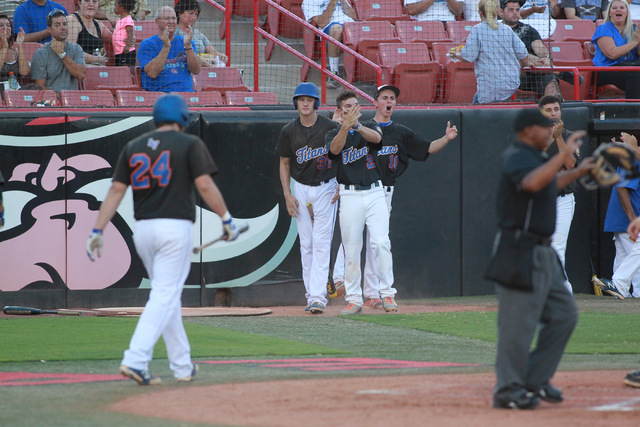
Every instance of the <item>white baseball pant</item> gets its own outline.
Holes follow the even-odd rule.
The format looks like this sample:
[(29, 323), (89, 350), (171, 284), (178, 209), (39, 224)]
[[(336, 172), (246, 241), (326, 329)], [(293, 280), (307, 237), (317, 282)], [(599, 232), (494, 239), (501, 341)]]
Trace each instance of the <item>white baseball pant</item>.
[[(298, 209), (298, 215), (296, 220), (299, 236), (303, 277), (306, 293), (307, 304), (318, 302), (326, 306), (327, 302), (326, 294), (328, 290), (326, 286), (330, 265), (331, 245), (333, 237), (337, 207), (336, 204), (331, 204), (331, 200), (336, 192), (337, 183), (334, 177), (329, 182), (316, 186), (310, 186), (299, 183), (294, 180), (293, 194), (299, 204)], [(307, 206), (310, 202), (314, 217), (313, 224)]]
[(381, 297), (393, 297), (396, 292), (392, 287), (393, 281), (391, 246), (389, 238), (389, 214), (382, 185), (378, 180), (378, 186), (363, 191), (347, 189), (344, 185), (340, 184), (340, 223), (342, 238), (345, 254), (345, 274), (344, 281), (346, 293), (345, 298), (349, 303), (353, 303), (359, 306), (363, 305), (361, 282), (361, 274), (360, 259), (363, 241), (363, 232), (366, 224), (370, 235), (371, 246), (377, 262), (377, 274), (379, 282), (379, 289)]
[[(575, 210), (575, 197), (573, 193), (562, 196), (556, 197), (556, 220), (555, 231), (552, 237), (551, 245), (558, 255), (560, 260), (566, 277), (565, 259), (568, 237), (570, 231), (571, 225)], [(565, 280), (565, 285), (571, 294), (573, 293), (571, 284), (567, 277)]]
[[(614, 238), (616, 250), (616, 255), (614, 261), (614, 273), (612, 279), (618, 290), (624, 297), (640, 297), (640, 238), (635, 242), (631, 240), (631, 236), (626, 233), (614, 233)], [(629, 293), (632, 281), (634, 285), (633, 294)]]
[(191, 267), (192, 235), (193, 224), (190, 220), (170, 219), (137, 220), (133, 239), (138, 253), (148, 273), (152, 288), (149, 299), (139, 320), (131, 340), (129, 349), (125, 351), (122, 364), (135, 369), (146, 370), (152, 358), (155, 345), (161, 334), (165, 342), (171, 370), (176, 378), (186, 377), (191, 374), (193, 367), (190, 354), (190, 346), (183, 324), (181, 314), (181, 299), (183, 287)]

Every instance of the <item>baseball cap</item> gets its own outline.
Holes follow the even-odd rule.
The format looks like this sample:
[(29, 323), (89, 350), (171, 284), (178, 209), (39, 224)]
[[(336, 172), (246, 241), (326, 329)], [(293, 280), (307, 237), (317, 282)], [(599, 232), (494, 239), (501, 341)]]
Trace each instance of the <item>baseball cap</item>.
[(500, 3), (500, 8), (504, 10), (508, 2), (509, 3), (513, 3), (511, 2), (519, 3), (520, 7), (523, 7), (526, 1), (524, 0), (501, 0)]
[(390, 85), (381, 85), (383, 86), (379, 86), (374, 96), (375, 101), (378, 97), (381, 92), (385, 90), (389, 90), (393, 91), (396, 97), (397, 98), (398, 98), (400, 94), (400, 90), (396, 86)]
[(517, 115), (515, 120), (514, 129), (515, 132), (519, 132), (527, 127), (536, 125), (544, 127), (551, 127), (555, 125), (555, 121), (545, 116), (536, 108), (528, 108), (526, 109), (522, 109)]

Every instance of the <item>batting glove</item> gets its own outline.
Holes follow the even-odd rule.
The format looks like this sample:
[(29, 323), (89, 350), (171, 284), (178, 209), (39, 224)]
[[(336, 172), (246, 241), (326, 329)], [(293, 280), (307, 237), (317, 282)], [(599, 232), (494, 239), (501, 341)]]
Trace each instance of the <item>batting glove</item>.
[(225, 232), (227, 236), (226, 240), (231, 241), (236, 240), (240, 233), (239, 229), (231, 216), (229, 214), (228, 220), (223, 221), (223, 227)]
[(87, 254), (90, 260), (94, 261), (93, 253), (97, 248), (97, 254), (100, 258), (102, 254), (103, 244), (103, 230), (93, 229), (92, 233), (91, 233), (87, 242)]

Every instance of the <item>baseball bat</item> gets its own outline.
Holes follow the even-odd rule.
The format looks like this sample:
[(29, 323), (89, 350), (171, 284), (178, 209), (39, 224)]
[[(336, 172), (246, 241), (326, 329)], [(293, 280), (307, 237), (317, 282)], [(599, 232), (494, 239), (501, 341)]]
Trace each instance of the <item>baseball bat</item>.
[(598, 296), (603, 296), (602, 291), (598, 285), (597, 286), (595, 282), (597, 279), (597, 275), (595, 271), (595, 269), (591, 256), (589, 255), (590, 266), (591, 274), (591, 280), (595, 295)]
[(16, 306), (5, 306), (3, 312), (8, 315), (31, 315), (52, 314), (65, 315), (78, 316), (82, 316), (82, 311), (62, 310), (43, 310), (35, 308)]
[[(226, 240), (228, 234), (224, 233), (221, 236), (213, 240), (198, 247), (194, 247), (193, 249), (193, 253), (196, 254), (200, 253), (202, 250), (210, 246), (219, 241)], [(241, 224), (238, 230), (240, 235), (241, 234), (245, 232), (249, 229), (249, 227), (248, 223), (243, 223), (245, 224)]]

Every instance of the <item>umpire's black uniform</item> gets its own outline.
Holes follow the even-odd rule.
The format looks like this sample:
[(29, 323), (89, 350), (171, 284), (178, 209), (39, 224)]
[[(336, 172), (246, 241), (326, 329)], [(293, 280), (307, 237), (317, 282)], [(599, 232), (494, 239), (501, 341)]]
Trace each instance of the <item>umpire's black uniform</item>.
[[(546, 154), (528, 144), (516, 142), (502, 153), (502, 174), (498, 195), (498, 214), (501, 239), (518, 239), (525, 235), (531, 244), (530, 258), (532, 291), (516, 290), (508, 284), (496, 286), (499, 305), (496, 371), (497, 383), (494, 392), (494, 407), (532, 409), (539, 404), (540, 398), (552, 402), (562, 402), (562, 394), (549, 383), (559, 363), (565, 347), (577, 322), (577, 308), (572, 296), (564, 286), (564, 274), (558, 256), (550, 245), (550, 238), (555, 228), (557, 187), (555, 178), (537, 193), (526, 192), (521, 189), (522, 180), (532, 171), (547, 161)], [(516, 120), (516, 132), (531, 125), (550, 126), (536, 109), (528, 112), (519, 114)], [(539, 324), (540, 329), (536, 348), (530, 352), (530, 346)]]

